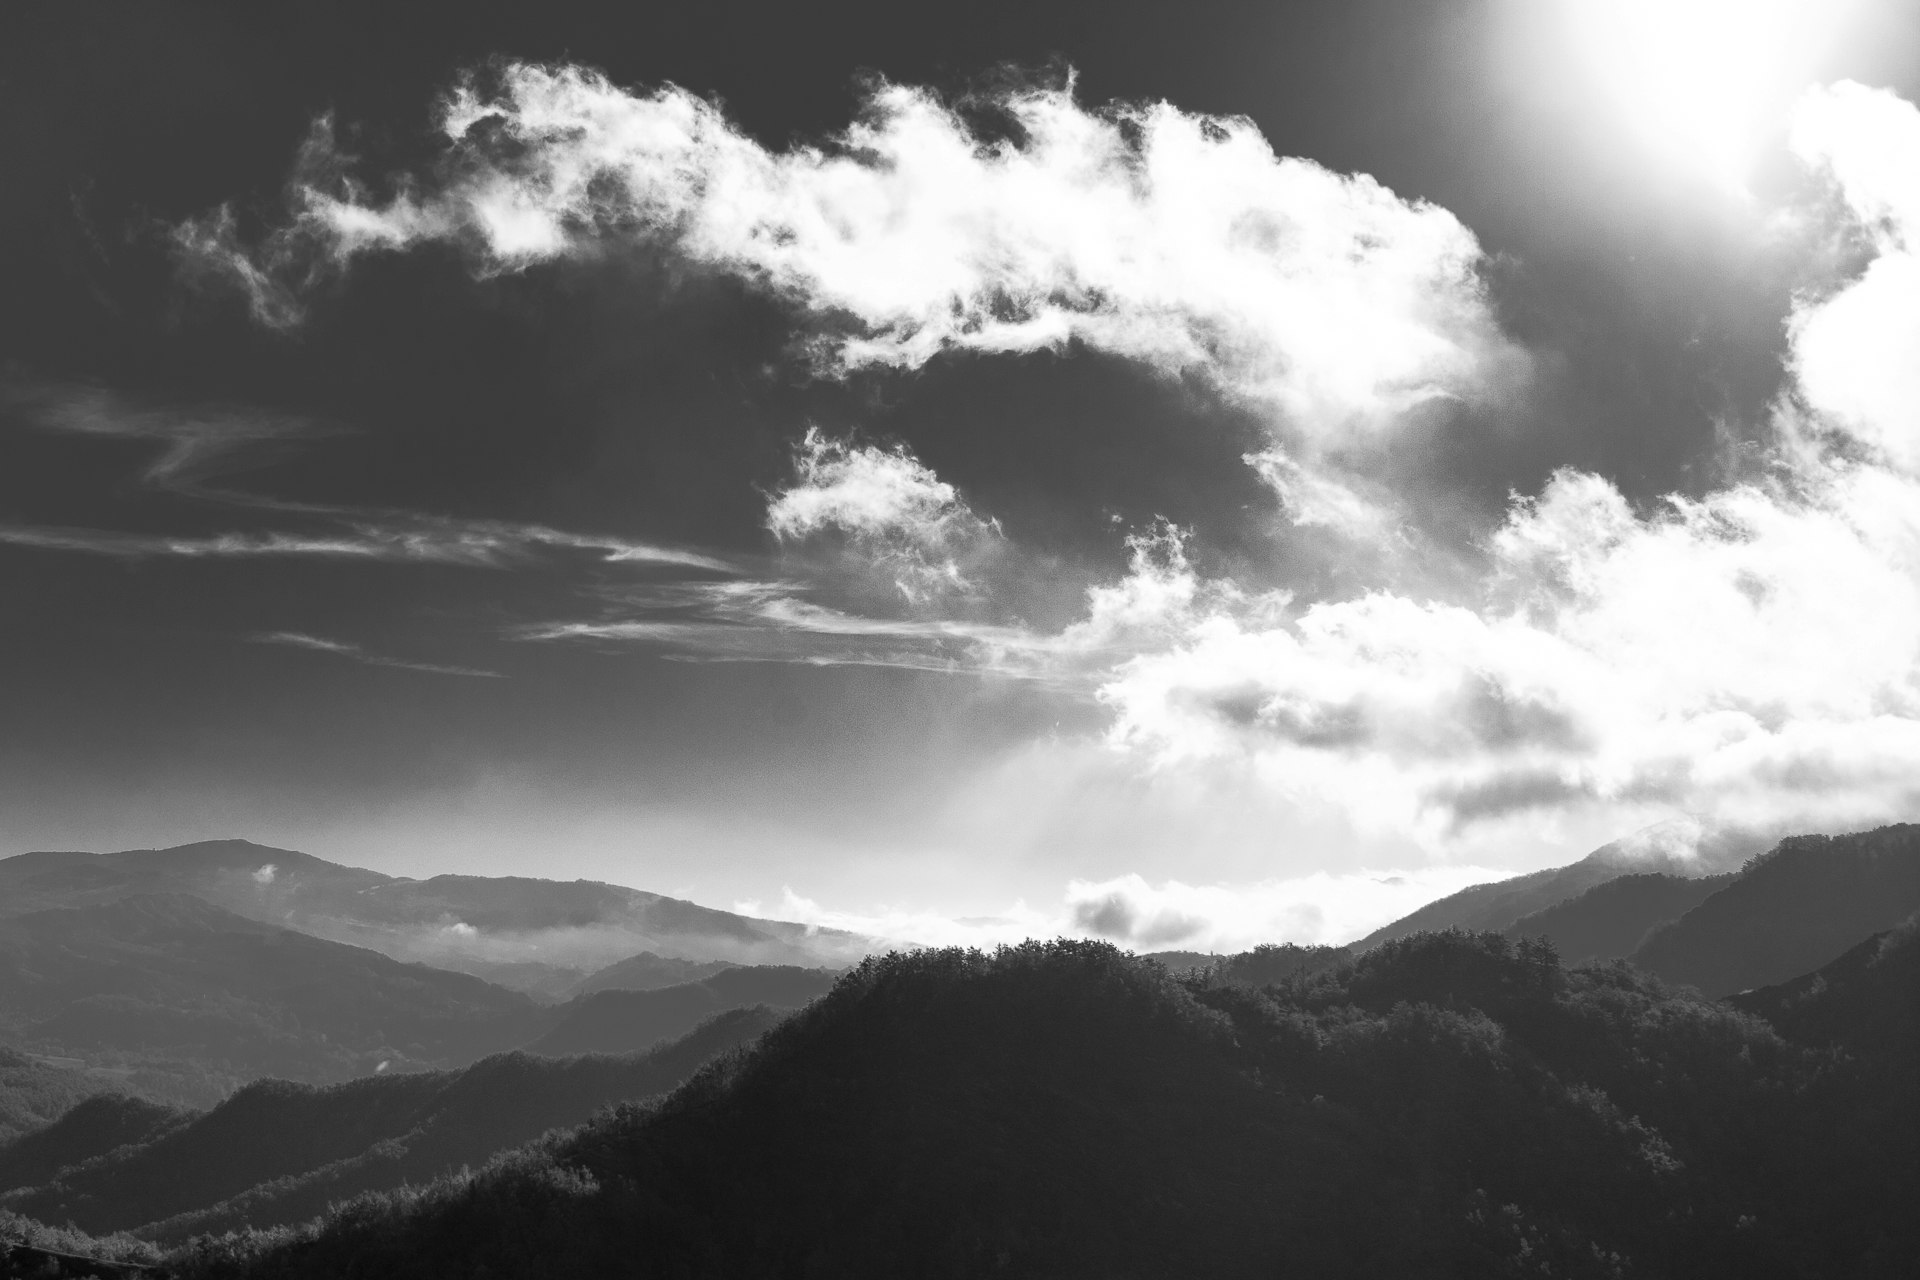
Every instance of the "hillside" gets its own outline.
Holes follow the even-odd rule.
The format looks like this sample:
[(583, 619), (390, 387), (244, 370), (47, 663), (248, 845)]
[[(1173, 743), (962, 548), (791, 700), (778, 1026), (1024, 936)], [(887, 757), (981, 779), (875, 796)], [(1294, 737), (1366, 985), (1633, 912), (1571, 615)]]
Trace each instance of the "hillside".
[(1265, 989), (1182, 981), (1100, 943), (1029, 944), (993, 953), (930, 951), (868, 961), (745, 1055), (706, 1070), (660, 1105), (624, 1107), (576, 1132), (421, 1194), (360, 1203), (308, 1236), (241, 1239), (178, 1260), (186, 1277), (393, 1277), (441, 1274), (763, 1276), (1309, 1276), (1834, 1277), (1864, 1275), (1917, 1242), (1911, 1215), (1892, 1215), (1864, 1234), (1843, 1205), (1880, 1204), (1864, 1184), (1912, 1197), (1884, 1132), (1807, 1175), (1834, 1117), (1798, 1109), (1820, 1061), (1756, 1020), (1615, 966), (1564, 970), (1542, 948), (1454, 932), (1389, 943), (1304, 981)]
[[(202, 1116), (172, 1119), (130, 1144), (74, 1162), (32, 1189), (0, 1198), (5, 1207), (41, 1220), (72, 1223), (93, 1234), (128, 1229), (163, 1242), (198, 1233), (303, 1221), (356, 1194), (426, 1181), (538, 1137), (549, 1129), (578, 1124), (613, 1103), (661, 1093), (678, 1085), (705, 1062), (764, 1033), (779, 1017), (767, 1009), (740, 1009), (717, 1016), (675, 1042), (644, 1055), (547, 1059), (516, 1053), (491, 1057), (461, 1071), (373, 1077), (324, 1088), (273, 1081), (256, 1082)], [(0, 1168), (15, 1155), (0, 1148)]]
[(644, 951), (582, 976), (567, 992), (567, 996), (580, 996), (603, 990), (648, 990), (700, 981), (733, 966), (726, 961), (692, 961), (662, 956)]
[(6, 1143), (21, 1134), (43, 1127), (82, 1099), (122, 1083), (102, 1072), (89, 1072), (82, 1064), (56, 1065), (0, 1045), (0, 1143)]
[(392, 958), (466, 972), (523, 990), (558, 997), (588, 973), (647, 949), (664, 956), (737, 963), (843, 964), (867, 951), (865, 940), (840, 932), (744, 916), (653, 893), (599, 882), (457, 875), (413, 879), (335, 864), (309, 855), (233, 839), (113, 853), (35, 852), (0, 860), (0, 918), (57, 908), (99, 905), (138, 894), (188, 894), (246, 918), (381, 952)]
[(378, 1068), (462, 1062), (519, 1043), (543, 1027), (545, 1016), (529, 998), (462, 974), (394, 961), (384, 955), (249, 920), (185, 894), (151, 894), (0, 918), (0, 1033), (12, 1044), (38, 1052), (93, 1058), (134, 1055), (198, 1064), (199, 1069), (242, 1077), (275, 1074), (315, 1081), (336, 1080)]
[(1731, 882), (1731, 875), (1692, 878), (1660, 873), (1638, 873), (1604, 881), (1568, 899), (1521, 917), (1501, 931), (1511, 938), (1545, 936), (1554, 943), (1564, 963), (1623, 957), (1635, 951), (1655, 926), (1674, 920)]
[(118, 1094), (99, 1094), (81, 1100), (47, 1126), (0, 1145), (0, 1195), (51, 1180), (60, 1170), (100, 1156), (121, 1147), (148, 1142), (164, 1131), (191, 1120), (197, 1112)]
[(1691, 984), (1714, 996), (1778, 984), (1820, 968), (1870, 935), (1891, 929), (1920, 907), (1920, 826), (1898, 825), (1853, 835), (1793, 837), (1749, 863), (1738, 876), (1678, 919), (1655, 930), (1630, 957), (1635, 964), (1671, 982)]
[(551, 1055), (637, 1052), (684, 1033), (705, 1018), (723, 1009), (760, 1005), (783, 1010), (799, 1007), (830, 990), (838, 971), (782, 966), (743, 966), (723, 970), (702, 981), (646, 990), (607, 989), (582, 996), (557, 1009), (558, 1022), (526, 1046), (530, 1052)]
[(1625, 872), (1623, 866), (1591, 857), (1572, 864), (1469, 887), (1430, 903), (1350, 944), (1356, 952), (1421, 932), (1455, 929), (1504, 931), (1522, 917), (1564, 901)]
[(1911, 1064), (1920, 1063), (1920, 916), (1913, 916), (1894, 928), (1864, 941), (1816, 971), (1778, 985), (1751, 990), (1728, 998), (1729, 1004), (1766, 1019), (1786, 1037), (1814, 1048), (1837, 1046), (1858, 1056), (1894, 1058)]

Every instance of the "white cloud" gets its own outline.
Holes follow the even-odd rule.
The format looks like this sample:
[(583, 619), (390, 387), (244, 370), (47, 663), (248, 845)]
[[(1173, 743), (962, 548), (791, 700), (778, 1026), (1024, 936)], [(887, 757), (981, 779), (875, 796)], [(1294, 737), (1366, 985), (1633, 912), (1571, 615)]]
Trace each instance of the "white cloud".
[(1135, 873), (1098, 881), (1072, 880), (1052, 910), (1035, 909), (1022, 899), (989, 916), (958, 917), (914, 907), (881, 905), (864, 910), (832, 909), (785, 887), (777, 905), (755, 900), (735, 902), (733, 911), (843, 930), (895, 944), (987, 946), (1031, 938), (1066, 936), (1103, 938), (1138, 951), (1179, 950), (1231, 953), (1266, 943), (1289, 942), (1301, 945), (1346, 944), (1436, 898), (1473, 884), (1500, 878), (1504, 873), (1470, 865), (1393, 873), (1315, 874), (1243, 884), (1189, 884), (1173, 878), (1156, 884)]
[[(1774, 473), (1637, 511), (1608, 478), (1563, 470), (1486, 537), (1482, 578), (1432, 599), (1375, 576), (1372, 592), (1305, 600), (1200, 572), (1174, 528), (1134, 539), (1132, 571), (1089, 592), (1083, 620), (1053, 633), (926, 612), (902, 619), (808, 597), (815, 584), (739, 582), (625, 601), (627, 614), (530, 628), (528, 638), (632, 639), (682, 645), (690, 655), (988, 670), (1094, 684), (1113, 714), (1111, 744), (1170, 769), (1236, 760), (1277, 794), (1346, 811), (1358, 827), (1450, 847), (1477, 828), (1562, 813), (1625, 830), (1678, 811), (1717, 825), (1836, 827), (1920, 813), (1920, 300), (1920, 113), (1890, 95), (1844, 85), (1809, 99), (1795, 123), (1793, 147), (1832, 178), (1868, 262), (1859, 276), (1798, 304), (1790, 328), (1793, 398), (1781, 411), (1781, 460)], [(756, 283), (806, 312), (822, 369), (920, 365), (943, 351), (1026, 352), (1078, 342), (1271, 409), (1273, 445), (1249, 457), (1301, 523), (1391, 542), (1402, 537), (1396, 494), (1351, 474), (1345, 451), (1424, 402), (1492, 394), (1516, 366), (1482, 299), (1475, 240), (1449, 213), (1272, 152), (1248, 121), (1191, 116), (1166, 105), (1086, 111), (1065, 91), (1016, 91), (992, 104), (1017, 124), (1018, 142), (986, 142), (927, 92), (882, 85), (855, 126), (823, 146), (768, 152), (684, 90), (628, 93), (585, 71), (513, 65), (490, 93), (462, 86), (442, 112), (448, 147), (439, 173), (376, 201), (316, 145), (295, 188), (295, 222), (248, 255), (218, 219), (183, 231), (252, 290), (264, 317), (289, 314), (300, 283), (361, 253), (455, 240), (492, 272), (644, 241)], [(915, 569), (895, 583), (913, 605), (967, 579), (953, 531), (985, 536), (962, 496), (908, 454), (808, 437), (795, 485), (772, 499), (768, 526), (792, 545), (830, 533)], [(1200, 891), (1141, 884), (1089, 890), (1147, 932), (1180, 931)]]
[(1911, 777), (1920, 760), (1920, 485), (1878, 470), (1840, 467), (1802, 489), (1739, 487), (1637, 516), (1608, 482), (1563, 471), (1537, 500), (1518, 502), (1491, 544), (1492, 567), (1482, 599), (1463, 606), (1384, 593), (1312, 604), (1281, 619), (1253, 617), (1224, 596), (1208, 609), (1186, 610), (1179, 644), (1130, 659), (1102, 691), (1115, 712), (1114, 741), (1170, 764), (1225, 755), (1251, 755), (1276, 787), (1316, 798), (1338, 797), (1357, 813), (1441, 840), (1464, 826), (1541, 808), (1665, 805), (1744, 825), (1872, 820), (1908, 813), (1920, 794)]
[(1852, 230), (1870, 244), (1873, 256), (1862, 274), (1825, 298), (1802, 301), (1791, 321), (1793, 367), (1801, 393), (1812, 407), (1906, 472), (1920, 471), (1920, 274), (1920, 110), (1889, 92), (1847, 82), (1810, 94), (1795, 113), (1791, 141), (1798, 156), (1829, 175), (1852, 218)]
[(1295, 432), (1326, 441), (1379, 425), (1418, 402), (1476, 393), (1508, 350), (1481, 294), (1476, 240), (1447, 210), (1401, 199), (1367, 176), (1341, 176), (1303, 159), (1277, 158), (1249, 120), (1189, 115), (1165, 104), (1085, 109), (1067, 89), (1010, 90), (992, 104), (1017, 126), (1019, 142), (986, 141), (927, 90), (881, 84), (848, 130), (823, 145), (771, 153), (738, 131), (715, 106), (671, 85), (649, 93), (622, 90), (589, 70), (513, 64), (489, 92), (465, 82), (441, 109), (447, 151), (436, 180), (406, 179), (392, 198), (379, 202), (346, 176), (321, 124), (293, 182), (293, 222), (251, 253), (240, 247), (225, 212), (180, 229), (190, 259), (220, 267), (247, 290), (261, 320), (284, 325), (297, 315), (300, 288), (358, 254), (447, 239), (469, 246), (487, 272), (598, 252), (625, 239), (669, 244), (684, 258), (751, 279), (816, 316), (820, 357), (828, 369), (920, 365), (942, 351), (1027, 352), (1079, 342), (1173, 373), (1201, 374), (1227, 393), (1275, 407)]
[(891, 580), (892, 586), (910, 605), (975, 591), (966, 565), (993, 557), (1002, 541), (997, 523), (977, 517), (953, 488), (901, 447), (856, 446), (824, 437), (817, 429), (810, 429), (795, 452), (795, 481), (769, 498), (766, 526), (783, 542), (800, 543), (832, 532), (847, 538), (866, 565)]

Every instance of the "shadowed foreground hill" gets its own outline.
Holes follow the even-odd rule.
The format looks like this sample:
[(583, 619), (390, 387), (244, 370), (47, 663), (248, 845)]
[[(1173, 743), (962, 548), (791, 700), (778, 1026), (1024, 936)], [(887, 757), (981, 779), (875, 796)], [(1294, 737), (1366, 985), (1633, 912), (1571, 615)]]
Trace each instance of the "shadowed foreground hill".
[(1864, 1231), (1834, 1207), (1897, 1167), (1872, 1140), (1852, 1150), (1837, 1183), (1817, 1185), (1802, 1170), (1832, 1117), (1798, 1109), (1820, 1060), (1745, 1014), (1666, 987), (1621, 965), (1564, 971), (1545, 946), (1450, 932), (1389, 943), (1327, 972), (1264, 988), (1175, 977), (1102, 944), (1059, 942), (980, 952), (932, 951), (866, 962), (747, 1052), (722, 1059), (662, 1103), (626, 1107), (579, 1130), (422, 1192), (356, 1202), (315, 1232), (206, 1243), (175, 1261), (191, 1277), (665, 1276), (1476, 1277), (1809, 1277), (1869, 1275), (1913, 1240), (1901, 1220)]
[[(462, 1071), (373, 1077), (324, 1088), (274, 1081), (259, 1081), (203, 1115), (176, 1118), (119, 1149), (86, 1151), (71, 1141), (65, 1154), (80, 1158), (33, 1190), (0, 1198), (5, 1207), (43, 1221), (72, 1224), (93, 1235), (126, 1230), (163, 1242), (202, 1232), (303, 1221), (356, 1194), (424, 1182), (540, 1136), (551, 1128), (578, 1124), (609, 1104), (670, 1091), (713, 1057), (761, 1035), (780, 1015), (763, 1007), (723, 1012), (673, 1044), (644, 1055), (544, 1059), (518, 1053), (490, 1057)], [(49, 1147), (56, 1131), (73, 1128), (83, 1105), (50, 1130), (15, 1145)], [(14, 1148), (0, 1149), (0, 1167), (14, 1157)]]

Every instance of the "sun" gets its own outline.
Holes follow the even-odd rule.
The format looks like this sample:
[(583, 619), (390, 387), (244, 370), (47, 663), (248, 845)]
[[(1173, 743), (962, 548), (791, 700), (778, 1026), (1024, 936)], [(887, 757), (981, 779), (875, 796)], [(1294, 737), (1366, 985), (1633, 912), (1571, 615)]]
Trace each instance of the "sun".
[(1822, 57), (1845, 32), (1862, 0), (1558, 0), (1566, 12), (1569, 38), (1625, 124), (1668, 162), (1684, 166), (1709, 181), (1739, 187), (1761, 148), (1778, 129), (1788, 104), (1808, 83)]

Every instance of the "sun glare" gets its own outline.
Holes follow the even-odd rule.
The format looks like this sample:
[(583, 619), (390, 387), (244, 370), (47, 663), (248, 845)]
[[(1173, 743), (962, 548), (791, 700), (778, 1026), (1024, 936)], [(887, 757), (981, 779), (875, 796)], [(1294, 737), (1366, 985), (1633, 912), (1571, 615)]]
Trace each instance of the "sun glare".
[(1820, 58), (1843, 32), (1859, 0), (1561, 0), (1568, 12), (1571, 39), (1629, 125), (1664, 157), (1714, 181), (1740, 187), (1761, 146), (1779, 127), (1786, 105), (1806, 85)]

